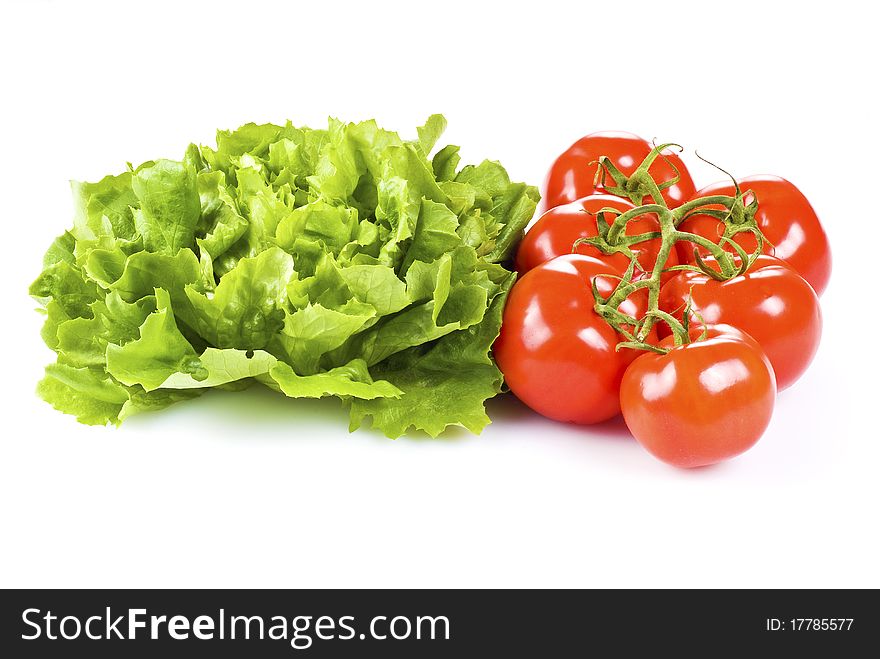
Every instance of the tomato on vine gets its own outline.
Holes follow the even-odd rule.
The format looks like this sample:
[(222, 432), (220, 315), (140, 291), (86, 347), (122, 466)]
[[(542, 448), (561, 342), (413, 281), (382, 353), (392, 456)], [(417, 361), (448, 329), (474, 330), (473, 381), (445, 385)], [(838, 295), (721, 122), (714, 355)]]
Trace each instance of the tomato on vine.
[[(569, 254), (552, 259), (535, 267), (516, 282), (507, 299), (500, 334), (493, 347), (494, 357), (511, 391), (531, 409), (552, 419), (581, 424), (590, 424), (607, 420), (619, 413), (619, 385), (625, 368), (639, 353), (626, 349), (618, 351), (615, 346), (625, 338), (595, 312), (594, 283), (601, 296), (610, 294), (623, 274), (604, 261), (578, 254)], [(645, 312), (645, 296), (638, 293), (620, 304), (620, 312), (636, 316)]]
[(692, 180), (670, 144), (654, 146), (629, 133), (595, 133), (582, 138), (556, 160), (547, 178), (545, 201), (548, 208), (523, 239), (515, 263), (522, 276), (509, 295), (494, 355), (512, 391), (531, 408), (551, 418), (578, 423), (596, 423), (621, 412), (634, 437), (659, 459), (682, 468), (709, 465), (742, 453), (759, 439), (771, 419), (777, 391), (791, 385), (803, 374), (816, 352), (823, 326), (818, 296), (827, 283), (831, 264), (826, 235), (808, 202), (792, 183), (775, 177), (755, 177), (695, 190)]
[[(747, 333), (760, 344), (773, 366), (779, 391), (789, 387), (804, 373), (817, 351), (821, 335), (822, 319), (818, 297), (812, 287), (790, 267), (772, 257), (763, 255), (748, 271), (725, 281), (720, 281), (705, 274), (687, 271), (680, 271), (662, 287), (659, 300), (660, 308), (680, 318), (686, 305), (690, 304), (690, 323), (696, 326), (700, 323), (732, 325)], [(662, 335), (670, 333), (666, 326), (660, 325), (659, 330)]]
[[(831, 270), (831, 255), (828, 239), (815, 211), (800, 190), (787, 180), (774, 176), (752, 176), (736, 181), (744, 194), (745, 205), (757, 197), (757, 208), (754, 219), (765, 239), (763, 251), (785, 261), (797, 270), (820, 296), (827, 286)], [(715, 217), (698, 213), (688, 217), (679, 226), (680, 230), (696, 234), (717, 242), (724, 232), (724, 225)], [(715, 183), (693, 194), (693, 199), (716, 195), (736, 195), (736, 185), (731, 181)], [(755, 234), (748, 232), (734, 234), (733, 240), (751, 254), (757, 245)], [(682, 242), (677, 245), (681, 263), (694, 263), (694, 245)], [(704, 255), (706, 251), (698, 247), (699, 254)], [(721, 206), (708, 206), (710, 210)]]
[[(546, 209), (572, 202), (587, 195), (607, 193), (614, 182), (606, 173), (604, 186), (596, 177), (599, 159), (604, 157), (626, 177), (632, 176), (652, 153), (652, 144), (632, 133), (608, 131), (590, 134), (578, 140), (556, 159), (549, 171), (545, 182), (542, 207)], [(693, 196), (695, 188), (692, 178), (680, 157), (670, 150), (665, 150), (661, 156), (654, 159), (645, 171), (660, 187), (678, 178), (676, 182), (662, 189), (663, 198), (670, 208), (674, 208)], [(644, 191), (644, 195), (635, 194), (629, 199), (637, 204), (651, 202)]]
[[(574, 252), (591, 256), (608, 263), (621, 272), (625, 271), (630, 262), (630, 257), (624, 252), (606, 254), (597, 247), (583, 242), (575, 245), (580, 239), (595, 238), (600, 232), (598, 213), (604, 209), (612, 209), (621, 214), (636, 208), (632, 203), (617, 196), (593, 194), (570, 203), (555, 207), (545, 212), (526, 234), (519, 247), (516, 259), (516, 270), (522, 274), (542, 263), (556, 257)], [(660, 245), (658, 217), (654, 214), (645, 214), (627, 224), (624, 236), (631, 239), (643, 235), (657, 234), (653, 237), (633, 244), (629, 248), (638, 259), (640, 272), (650, 271), (656, 261)], [(667, 259), (665, 267), (675, 266), (678, 262), (676, 254), (672, 251)], [(613, 213), (605, 213), (605, 222), (610, 223), (614, 221)]]
[(688, 468), (713, 464), (740, 454), (755, 444), (768, 426), (775, 405), (776, 387), (772, 367), (759, 345), (750, 337), (732, 326), (708, 326), (703, 337), (703, 328), (690, 328), (684, 343), (682, 337), (668, 336), (658, 346), (669, 351), (664, 354), (646, 352), (632, 362), (623, 375), (620, 391), (620, 406), (627, 426), (635, 438), (654, 456), (671, 465)]

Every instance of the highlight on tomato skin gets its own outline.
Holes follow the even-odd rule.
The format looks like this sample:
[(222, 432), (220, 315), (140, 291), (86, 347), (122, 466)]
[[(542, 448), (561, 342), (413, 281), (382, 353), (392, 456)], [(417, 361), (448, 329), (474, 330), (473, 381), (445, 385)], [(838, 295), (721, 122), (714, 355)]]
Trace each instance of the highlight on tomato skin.
[[(591, 283), (594, 279), (601, 295), (606, 296), (613, 290), (622, 273), (603, 261), (585, 255), (569, 254), (552, 259), (532, 269), (515, 283), (507, 299), (500, 334), (493, 347), (493, 355), (511, 391), (531, 409), (551, 419), (579, 424), (593, 424), (612, 418), (620, 412), (619, 385), (625, 368), (640, 352), (628, 349), (617, 351), (615, 346), (624, 339), (595, 311)], [(645, 310), (648, 297), (640, 292), (624, 301), (620, 308), (622, 312), (639, 318)], [(656, 333), (649, 340), (656, 341)]]
[[(832, 260), (830, 246), (826, 233), (812, 205), (795, 185), (781, 177), (769, 175), (757, 175), (736, 180), (744, 193), (751, 191), (757, 197), (758, 207), (755, 219), (766, 240), (762, 251), (785, 261), (797, 270), (821, 297), (831, 276)], [(680, 230), (697, 234), (717, 243), (724, 229), (720, 221), (707, 215), (695, 214), (679, 225)], [(697, 191), (692, 198), (714, 195), (733, 195), (737, 192), (733, 182), (728, 180), (712, 184)], [(758, 246), (754, 234), (743, 232), (735, 235), (732, 239), (751, 254)], [(681, 263), (694, 263), (693, 244), (679, 241), (676, 246)], [(744, 201), (748, 204), (753, 197), (746, 193)], [(706, 253), (700, 248), (701, 255)]]
[[(620, 131), (602, 131), (589, 134), (576, 141), (554, 161), (549, 170), (542, 191), (542, 201), (538, 212), (568, 203), (591, 194), (600, 194), (608, 192), (601, 185), (597, 186), (594, 181), (600, 156), (607, 156), (626, 176), (630, 176), (648, 155), (653, 147), (650, 142), (634, 134)], [(678, 154), (668, 150), (649, 167), (649, 174), (659, 183), (673, 179), (678, 169), (679, 181), (661, 192), (668, 206), (674, 208), (693, 196), (696, 189), (690, 174)], [(650, 199), (643, 199), (643, 203), (648, 203)]]
[[(765, 352), (775, 371), (778, 390), (786, 389), (801, 377), (812, 361), (818, 349), (822, 331), (822, 315), (819, 300), (813, 288), (787, 264), (771, 256), (762, 255), (746, 273), (725, 281), (718, 281), (704, 274), (686, 271), (679, 272), (662, 287), (659, 300), (660, 308), (681, 319), (686, 305), (690, 299), (691, 309), (689, 320), (691, 324), (729, 324), (745, 332), (755, 339)], [(657, 331), (662, 335), (670, 334), (668, 326), (662, 323)]]
[(660, 345), (672, 349), (665, 355), (647, 352), (632, 362), (623, 376), (620, 390), (621, 408), (626, 425), (639, 443), (658, 459), (676, 467), (689, 468), (711, 465), (734, 457), (749, 449), (760, 439), (770, 422), (776, 399), (775, 377), (769, 361), (756, 341), (736, 328), (719, 325), (707, 327), (705, 340), (697, 340), (703, 330), (694, 329), (691, 333), (692, 343), (674, 347), (672, 336), (661, 340)]
[[(629, 264), (629, 258), (623, 253), (605, 254), (593, 245), (581, 244), (573, 248), (574, 243), (581, 238), (593, 238), (599, 234), (597, 213), (605, 208), (611, 208), (624, 213), (636, 207), (628, 200), (608, 194), (592, 194), (570, 203), (547, 210), (528, 231), (520, 244), (516, 258), (516, 268), (520, 275), (553, 258), (574, 252), (594, 257), (607, 263), (623, 272)], [(653, 267), (660, 247), (660, 239), (656, 238), (636, 244), (633, 248), (643, 272)], [(659, 222), (656, 214), (647, 214), (627, 223), (625, 235), (630, 236), (660, 231)], [(670, 267), (678, 264), (677, 254), (672, 250), (664, 267)], [(614, 219), (613, 214), (606, 214), (605, 220), (610, 224)]]

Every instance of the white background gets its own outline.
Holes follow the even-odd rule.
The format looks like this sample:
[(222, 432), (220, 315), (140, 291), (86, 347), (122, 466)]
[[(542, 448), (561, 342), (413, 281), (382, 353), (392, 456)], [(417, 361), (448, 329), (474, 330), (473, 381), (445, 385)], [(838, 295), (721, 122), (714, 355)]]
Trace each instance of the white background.
[[(0, 18), (2, 241), (2, 439), (0, 459), (0, 586), (158, 587), (513, 586), (878, 587), (878, 408), (877, 305), (878, 155), (875, 67), (880, 57), (870, 3), (838, 3), (519, 2), (347, 3), (307, 3), (4, 3)], [(407, 437), (393, 442), (368, 431), (348, 435), (346, 415), (336, 401), (290, 401), (265, 391), (211, 394), (155, 415), (136, 416), (117, 430), (81, 426), (35, 398), (34, 386), (52, 355), (39, 340), (40, 322), (25, 287), (39, 273), (42, 251), (72, 220), (67, 179), (93, 180), (149, 158), (180, 157), (189, 141), (212, 142), (213, 130), (261, 120), (321, 126), (329, 113), (348, 121), (371, 118), (408, 136), (431, 112), (445, 112), (450, 126), (444, 141), (461, 145), (465, 162), (499, 159), (516, 179), (539, 183), (552, 159), (577, 137), (596, 130), (621, 129), (685, 145), (698, 186), (718, 177), (691, 156), (694, 148), (739, 175), (775, 173), (793, 180), (809, 197), (826, 225), (836, 255), (832, 280), (823, 300), (826, 334), (812, 369), (780, 397), (770, 428), (754, 450), (726, 464), (696, 471), (679, 471), (655, 461), (630, 438), (620, 421), (587, 430), (544, 421), (509, 398), (489, 403), (493, 423), (479, 438), (456, 432), (441, 441)]]

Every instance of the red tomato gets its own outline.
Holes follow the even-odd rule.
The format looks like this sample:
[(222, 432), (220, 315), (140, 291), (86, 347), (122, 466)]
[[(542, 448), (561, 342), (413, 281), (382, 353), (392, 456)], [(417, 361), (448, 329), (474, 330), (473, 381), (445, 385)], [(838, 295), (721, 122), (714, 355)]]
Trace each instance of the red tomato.
[[(737, 181), (743, 191), (752, 191), (757, 195), (758, 205), (756, 221), (766, 239), (764, 251), (786, 261), (798, 271), (820, 295), (827, 286), (831, 270), (831, 255), (827, 236), (815, 212), (806, 197), (789, 181), (775, 176), (753, 176)], [(697, 234), (716, 242), (724, 230), (722, 222), (705, 215), (694, 215), (679, 226), (681, 230)], [(694, 194), (692, 198), (719, 194), (733, 196), (736, 190), (732, 182), (719, 182), (703, 189)], [(745, 232), (735, 235), (734, 240), (750, 253), (756, 250), (757, 244), (753, 234)], [(693, 245), (682, 240), (676, 246), (679, 251), (679, 261), (687, 263), (693, 263)], [(746, 194), (745, 203), (752, 198)], [(701, 256), (705, 250), (700, 249)]]
[[(811, 286), (790, 267), (769, 256), (764, 256), (748, 272), (723, 282), (718, 281), (700, 273), (683, 271), (678, 273), (662, 287), (659, 306), (680, 318), (689, 295), (692, 300), (692, 323), (699, 326), (699, 316), (708, 324), (729, 324), (747, 333), (759, 343), (770, 360), (776, 375), (778, 389), (783, 390), (795, 382), (807, 368), (817, 351), (821, 335), (822, 321), (819, 299)], [(661, 323), (658, 331), (662, 334), (669, 334), (668, 327)]]
[[(513, 393), (533, 410), (552, 419), (583, 424), (597, 423), (619, 414), (619, 383), (626, 366), (638, 353), (632, 350), (615, 351), (616, 344), (624, 339), (593, 310), (595, 302), (590, 283), (595, 279), (601, 295), (608, 295), (618, 282), (605, 274), (620, 277), (621, 273), (606, 263), (588, 256), (569, 254), (552, 259), (532, 269), (518, 280), (507, 299), (500, 335), (493, 347), (495, 359)], [(645, 312), (646, 296), (633, 295), (619, 307), (622, 312), (638, 317)]]
[[(573, 243), (580, 238), (594, 237), (598, 235), (597, 214), (602, 208), (610, 207), (623, 212), (633, 209), (634, 205), (624, 199), (610, 195), (590, 195), (574, 202), (550, 209), (529, 229), (520, 245), (516, 260), (516, 268), (521, 274), (554, 257), (572, 253)], [(632, 248), (637, 255), (643, 272), (652, 270), (661, 242), (658, 238), (636, 244)], [(594, 247), (582, 244), (577, 247), (576, 253), (592, 256), (608, 263), (623, 273), (629, 264), (629, 258), (622, 254), (607, 255)], [(625, 234), (631, 236), (660, 230), (656, 214), (649, 214), (628, 222)], [(679, 264), (674, 250), (667, 259), (666, 267)], [(606, 218), (610, 225), (614, 218), (609, 214)]]
[[(646, 352), (632, 362), (623, 377), (620, 390), (621, 408), (626, 424), (636, 439), (654, 456), (671, 465), (688, 468), (713, 464), (740, 454), (755, 444), (767, 427), (775, 404), (776, 390), (772, 367), (756, 341), (734, 328), (722, 325), (708, 327), (706, 339), (673, 348), (673, 337), (664, 338), (659, 345), (672, 349), (665, 355)], [(696, 339), (702, 330), (694, 328), (691, 338)]]
[[(604, 188), (595, 186), (594, 179), (598, 167), (597, 162), (600, 156), (607, 156), (622, 173), (629, 177), (648, 155), (653, 147), (649, 142), (633, 134), (624, 132), (605, 131), (590, 134), (580, 139), (556, 159), (549, 171), (545, 182), (542, 208), (547, 209), (576, 200), (587, 195), (605, 192)], [(677, 167), (680, 179), (676, 184), (661, 192), (669, 208), (677, 207), (693, 195), (695, 188), (692, 178), (679, 156), (671, 151), (663, 154), (666, 159), (658, 158), (649, 169), (649, 173), (658, 184), (673, 179)], [(642, 203), (652, 203), (651, 198), (644, 198)], [(611, 178), (606, 180), (613, 184)]]

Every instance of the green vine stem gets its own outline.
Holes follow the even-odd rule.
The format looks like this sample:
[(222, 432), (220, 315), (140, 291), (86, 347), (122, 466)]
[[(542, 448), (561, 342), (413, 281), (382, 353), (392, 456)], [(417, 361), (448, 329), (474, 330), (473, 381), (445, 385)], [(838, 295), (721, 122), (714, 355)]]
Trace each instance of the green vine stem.
[[(647, 171), (667, 147), (682, 147), (672, 142), (655, 147), (630, 177), (626, 177), (606, 156), (600, 157), (595, 181), (603, 185), (609, 193), (629, 198), (638, 206), (625, 212), (610, 208), (602, 208), (597, 214), (598, 236), (582, 238), (573, 243), (573, 252), (582, 244), (590, 244), (606, 254), (623, 253), (630, 259), (630, 264), (613, 291), (606, 297), (602, 297), (594, 280), (592, 286), (596, 312), (625, 339), (617, 347), (664, 353), (669, 351), (650, 342), (652, 330), (658, 321), (670, 327), (675, 347), (691, 342), (688, 324), (691, 302), (686, 305), (683, 322), (658, 307), (663, 273), (683, 269), (700, 272), (721, 282), (747, 272), (763, 249), (765, 239), (756, 222), (757, 197), (751, 192), (752, 200), (746, 205), (743, 193), (734, 179), (735, 196), (711, 195), (690, 200), (675, 209), (669, 209), (660, 192), (678, 181), (679, 175), (668, 181), (656, 182)], [(697, 214), (708, 215), (723, 223), (724, 231), (717, 243), (705, 237), (678, 229), (685, 220)], [(659, 238), (660, 242), (655, 261), (647, 270), (640, 265), (632, 247), (642, 242)], [(647, 309), (641, 318), (632, 317), (618, 310), (622, 303), (642, 289), (647, 291)], [(625, 232), (629, 223), (647, 214), (655, 215), (659, 222), (659, 231), (629, 236)], [(690, 243), (694, 250), (694, 263), (665, 267), (671, 252), (680, 241)], [(757, 249), (749, 254), (732, 237), (741, 232), (750, 232), (756, 237)], [(710, 254), (717, 268), (707, 264), (698, 248)], [(649, 276), (635, 278), (637, 267)], [(606, 175), (612, 178), (614, 186), (606, 186)], [(640, 204), (645, 197), (653, 198), (653, 203)], [(605, 216), (614, 217), (610, 224)]]

